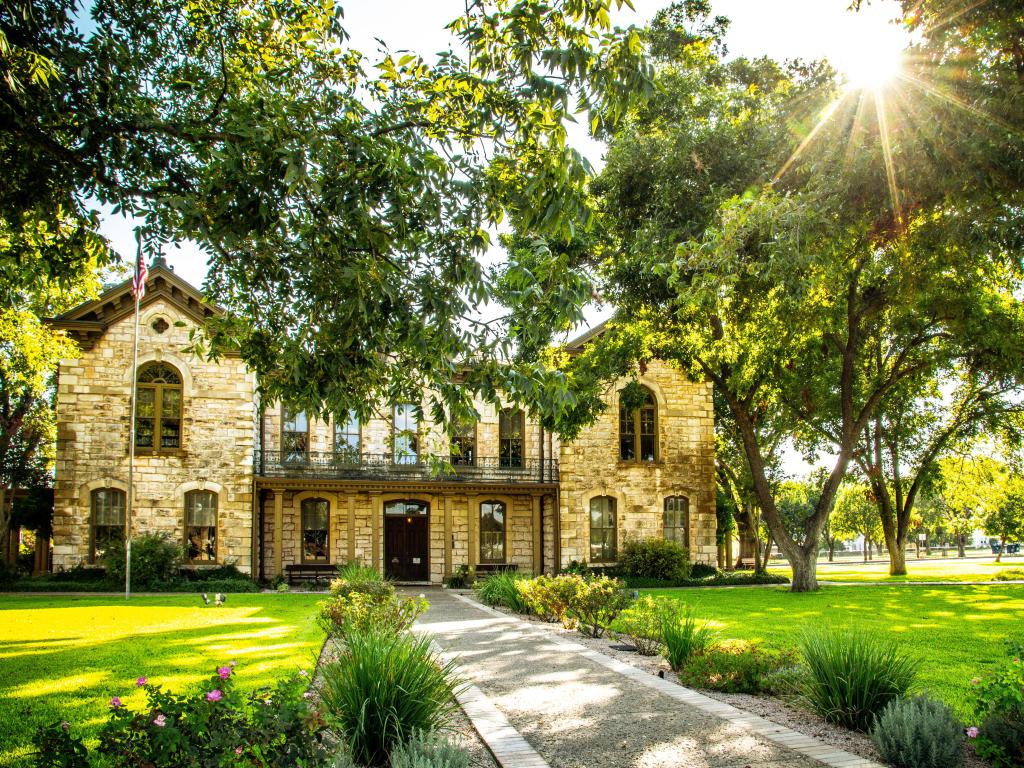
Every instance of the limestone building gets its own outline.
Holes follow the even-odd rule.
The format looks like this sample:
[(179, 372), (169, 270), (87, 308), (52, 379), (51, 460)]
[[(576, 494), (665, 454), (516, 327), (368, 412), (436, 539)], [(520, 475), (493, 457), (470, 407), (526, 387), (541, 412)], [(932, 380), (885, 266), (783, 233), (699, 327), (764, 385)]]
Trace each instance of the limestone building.
[[(622, 544), (632, 537), (668, 537), (690, 548), (692, 560), (715, 563), (714, 435), (710, 384), (692, 382), (672, 367), (653, 361), (641, 377), (643, 404), (629, 409), (618, 402), (625, 380), (608, 388), (608, 410), (576, 440), (564, 444), (518, 410), (476, 404), (480, 417), (453, 440), (431, 423), (417, 423), (413, 403), (391, 403), (364, 424), (353, 418), (324, 422), (260, 401), (256, 379), (237, 356), (210, 361), (185, 353), (191, 331), (218, 310), (204, 302), (199, 292), (159, 260), (152, 267), (140, 314), (138, 366), (132, 369), (133, 302), (127, 281), (53, 321), (79, 342), (81, 357), (61, 361), (57, 398), (58, 440), (55, 485), (54, 568), (95, 563), (110, 540), (124, 536), (129, 457), (131, 376), (137, 376), (133, 535), (161, 531), (180, 541), (195, 568), (228, 562), (264, 580), (281, 573), (298, 578), (329, 571), (338, 564), (359, 559), (402, 581), (437, 583), (463, 563), (483, 569), (510, 566), (529, 572), (552, 572), (574, 561), (613, 563)], [(587, 344), (592, 332), (572, 344)]]

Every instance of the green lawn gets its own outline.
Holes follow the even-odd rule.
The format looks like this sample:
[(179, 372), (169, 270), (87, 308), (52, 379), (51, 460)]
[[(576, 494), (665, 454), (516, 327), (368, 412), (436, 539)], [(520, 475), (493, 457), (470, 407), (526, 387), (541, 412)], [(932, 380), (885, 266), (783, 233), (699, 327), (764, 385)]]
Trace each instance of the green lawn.
[[(889, 576), (889, 562), (870, 561), (865, 563), (854, 560), (832, 563), (818, 562), (818, 579), (825, 581), (854, 582), (900, 582), (945, 581), (967, 582), (976, 581), (992, 581), (997, 574), (1004, 570), (1024, 569), (1024, 557), (1006, 556), (1001, 563), (996, 563), (994, 557), (978, 558), (915, 559), (907, 558), (907, 576)], [(789, 576), (791, 572), (788, 565), (780, 563), (769, 566), (769, 571)]]
[(137, 676), (147, 675), (150, 682), (174, 689), (185, 689), (210, 676), (218, 665), (235, 659), (240, 688), (255, 688), (301, 668), (312, 669), (324, 637), (315, 622), (317, 595), (305, 594), (231, 595), (224, 607), (203, 606), (198, 595), (180, 595), (133, 597), (130, 602), (110, 597), (66, 597), (0, 596), (0, 766), (24, 762), (35, 727), (61, 720), (70, 720), (78, 734), (89, 735), (105, 720), (108, 699), (115, 694), (132, 707), (144, 702), (144, 695), (133, 686)]
[(871, 586), (824, 587), (815, 593), (792, 594), (785, 588), (711, 588), (695, 590), (644, 590), (652, 594), (665, 594), (692, 604), (695, 615), (715, 621), (724, 638), (760, 640), (771, 646), (795, 646), (803, 629), (860, 629), (878, 637), (895, 637), (923, 662), (919, 674), (920, 686), (941, 696), (967, 718), (971, 715), (972, 678), (982, 675), (1004, 658), (1003, 640), (1011, 636), (1024, 641), (1024, 585), (982, 586), (903, 587)]

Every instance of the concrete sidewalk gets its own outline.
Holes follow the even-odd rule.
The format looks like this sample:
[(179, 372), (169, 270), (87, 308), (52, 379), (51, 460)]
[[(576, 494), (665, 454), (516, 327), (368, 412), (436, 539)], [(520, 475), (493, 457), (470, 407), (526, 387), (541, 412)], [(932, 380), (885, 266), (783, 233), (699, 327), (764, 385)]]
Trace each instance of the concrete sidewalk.
[[(428, 595), (431, 607), (418, 623), (418, 629), (429, 631), (446, 655), (456, 659), (465, 678), (475, 685), (471, 696), (478, 705), (481, 699), (494, 707), (545, 763), (555, 768), (745, 768), (836, 766), (863, 768), (877, 765), (642, 671), (583, 646), (555, 636), (542, 628), (492, 610), (462, 596), (431, 588)], [(496, 753), (500, 763), (512, 767), (518, 762), (506, 762)], [(513, 745), (506, 728), (504, 745)]]

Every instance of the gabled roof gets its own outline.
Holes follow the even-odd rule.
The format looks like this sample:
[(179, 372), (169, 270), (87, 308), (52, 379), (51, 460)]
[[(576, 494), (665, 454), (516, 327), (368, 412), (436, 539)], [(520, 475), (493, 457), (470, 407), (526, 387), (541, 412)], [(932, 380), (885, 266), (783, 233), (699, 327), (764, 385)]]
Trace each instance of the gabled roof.
[(571, 352), (580, 352), (586, 344), (606, 331), (609, 320), (605, 320), (576, 338), (565, 343), (565, 348)]
[[(49, 321), (52, 327), (65, 330), (85, 350), (90, 349), (112, 324), (133, 314), (135, 303), (130, 291), (132, 280), (128, 279), (103, 291), (100, 296), (54, 318)], [(210, 317), (220, 314), (223, 310), (207, 301), (199, 290), (173, 272), (162, 257), (157, 257), (149, 269), (145, 295), (141, 302), (141, 309), (161, 299), (169, 303), (200, 324)]]

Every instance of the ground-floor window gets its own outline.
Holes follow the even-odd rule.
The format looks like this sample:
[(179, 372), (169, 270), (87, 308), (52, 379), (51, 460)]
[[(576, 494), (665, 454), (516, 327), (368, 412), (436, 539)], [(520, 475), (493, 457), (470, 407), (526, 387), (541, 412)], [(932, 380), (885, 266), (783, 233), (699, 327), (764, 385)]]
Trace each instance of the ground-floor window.
[(609, 496), (597, 496), (590, 501), (590, 562), (606, 562), (615, 561), (617, 557), (616, 534), (616, 500)]
[(329, 502), (323, 498), (305, 499), (301, 504), (302, 546), (302, 563), (324, 563), (329, 562)]
[(665, 498), (664, 503), (663, 523), (664, 529), (664, 539), (672, 541), (685, 548), (689, 546), (688, 542), (689, 510), (689, 499), (684, 496), (671, 496)]
[(504, 563), (506, 555), (506, 505), (500, 501), (486, 501), (480, 504), (480, 542), (479, 563)]
[(126, 496), (123, 491), (113, 488), (102, 488), (91, 491), (91, 526), (90, 535), (91, 547), (90, 558), (92, 562), (96, 562), (102, 558), (110, 544), (123, 541), (125, 537), (125, 512)]
[(217, 558), (217, 494), (210, 491), (191, 491), (185, 494), (185, 528), (187, 557), (190, 562), (215, 562)]

